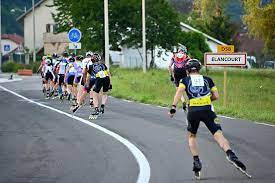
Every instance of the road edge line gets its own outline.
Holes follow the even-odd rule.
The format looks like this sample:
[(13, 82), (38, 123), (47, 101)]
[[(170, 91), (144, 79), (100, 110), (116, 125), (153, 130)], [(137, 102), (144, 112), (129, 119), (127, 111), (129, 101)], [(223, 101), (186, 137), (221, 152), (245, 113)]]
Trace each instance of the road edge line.
[(92, 127), (101, 131), (110, 136), (114, 138), (120, 142), (128, 148), (135, 158), (138, 164), (139, 168), (139, 173), (137, 181), (137, 183), (149, 183), (150, 177), (150, 166), (148, 161), (143, 153), (133, 144), (128, 140), (113, 132), (101, 126), (96, 124), (89, 121), (65, 112), (60, 110), (32, 100), (19, 94), (0, 85), (0, 88), (7, 92), (11, 93), (12, 94), (29, 102), (45, 108), (49, 109), (58, 113), (74, 119), (79, 121)]

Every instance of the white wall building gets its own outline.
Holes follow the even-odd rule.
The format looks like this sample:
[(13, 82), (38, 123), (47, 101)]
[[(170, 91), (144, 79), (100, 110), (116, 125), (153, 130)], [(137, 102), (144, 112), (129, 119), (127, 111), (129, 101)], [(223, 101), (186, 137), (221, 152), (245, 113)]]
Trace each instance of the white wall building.
[[(35, 41), (36, 51), (41, 49), (44, 45), (43, 40), (43, 34), (47, 32), (52, 32), (55, 24), (52, 15), (52, 13), (56, 13), (56, 11), (54, 7), (48, 7), (48, 5), (53, 5), (53, 0), (42, 0), (35, 4)], [(22, 21), (24, 25), (24, 46), (31, 50), (32, 52), (33, 48), (33, 15), (32, 8), (26, 12), (19, 17), (18, 16), (17, 21)]]
[[(132, 48), (123, 47), (122, 49), (122, 53), (121, 64), (120, 62), (121, 67), (132, 68), (138, 67), (142, 67), (142, 63), (141, 48), (140, 50)], [(201, 34), (205, 37), (205, 40), (209, 47), (212, 53), (213, 52), (217, 52), (217, 49), (218, 45), (226, 45), (226, 44), (202, 32), (184, 23), (181, 23), (181, 27), (183, 31), (187, 32), (194, 31), (192, 32), (197, 32)], [(154, 52), (155, 56), (155, 63), (158, 68), (167, 68), (173, 55), (172, 52), (165, 52), (165, 50), (160, 48), (156, 48)], [(147, 62), (149, 66), (149, 64), (151, 60), (151, 54), (149, 50), (147, 53)]]
[(3, 34), (2, 37), (1, 42), (2, 48), (1, 46), (2, 51), (2, 55), (4, 56), (18, 49), (19, 47), (22, 48), (23, 42), (23, 38), (21, 36), (14, 34)]

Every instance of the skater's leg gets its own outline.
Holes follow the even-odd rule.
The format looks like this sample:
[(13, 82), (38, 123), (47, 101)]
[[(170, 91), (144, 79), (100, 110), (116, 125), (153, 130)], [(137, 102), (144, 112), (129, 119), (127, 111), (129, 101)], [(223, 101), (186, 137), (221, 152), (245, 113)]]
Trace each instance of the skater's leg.
[(197, 156), (199, 155), (197, 142), (196, 137), (196, 135), (189, 132), (188, 135), (189, 148), (193, 156)]
[(225, 152), (229, 150), (230, 149), (231, 149), (228, 141), (223, 135), (221, 131), (217, 131), (214, 135), (214, 138), (215, 140), (223, 150)]

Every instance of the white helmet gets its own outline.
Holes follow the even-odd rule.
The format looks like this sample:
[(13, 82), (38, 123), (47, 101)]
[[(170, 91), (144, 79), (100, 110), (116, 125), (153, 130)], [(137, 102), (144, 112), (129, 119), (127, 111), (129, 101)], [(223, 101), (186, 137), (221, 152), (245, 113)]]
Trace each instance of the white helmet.
[(89, 51), (87, 52), (86, 53), (86, 57), (91, 56), (93, 56), (93, 52)]
[(46, 59), (45, 62), (45, 63), (49, 65), (51, 62), (51, 60), (50, 59)]

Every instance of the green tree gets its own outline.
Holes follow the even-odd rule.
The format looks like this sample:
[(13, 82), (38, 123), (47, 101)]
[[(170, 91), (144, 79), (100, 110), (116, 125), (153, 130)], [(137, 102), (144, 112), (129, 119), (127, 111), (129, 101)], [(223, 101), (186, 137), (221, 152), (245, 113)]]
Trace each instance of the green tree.
[(260, 7), (261, 0), (245, 0), (244, 2), (245, 14), (243, 18), (244, 22), (248, 27), (249, 34), (254, 37), (256, 37), (263, 40), (265, 44), (265, 53), (274, 57), (275, 53), (275, 2), (274, 0), (270, 3), (262, 7)]
[[(78, 1), (70, 0), (54, 0), (54, 5), (57, 9), (58, 13), (53, 16), (59, 27), (59, 31), (67, 31), (72, 27), (77, 27), (82, 31), (83, 37), (82, 42), (84, 47), (89, 49), (103, 51), (104, 35), (103, 25), (104, 21), (103, 10), (103, 2), (100, 0), (82, 0)], [(110, 39), (110, 44), (113, 49), (118, 49), (120, 45), (125, 45), (138, 48), (141, 47), (142, 38), (141, 13), (141, 0), (133, 0), (130, 2), (127, 0), (109, 0), (109, 17)], [(181, 32), (179, 19), (177, 13), (166, 0), (146, 0), (146, 20), (147, 48), (153, 52), (155, 47), (159, 46), (165, 49), (170, 49), (180, 41), (180, 34)], [(150, 65), (154, 65), (153, 61)]]

